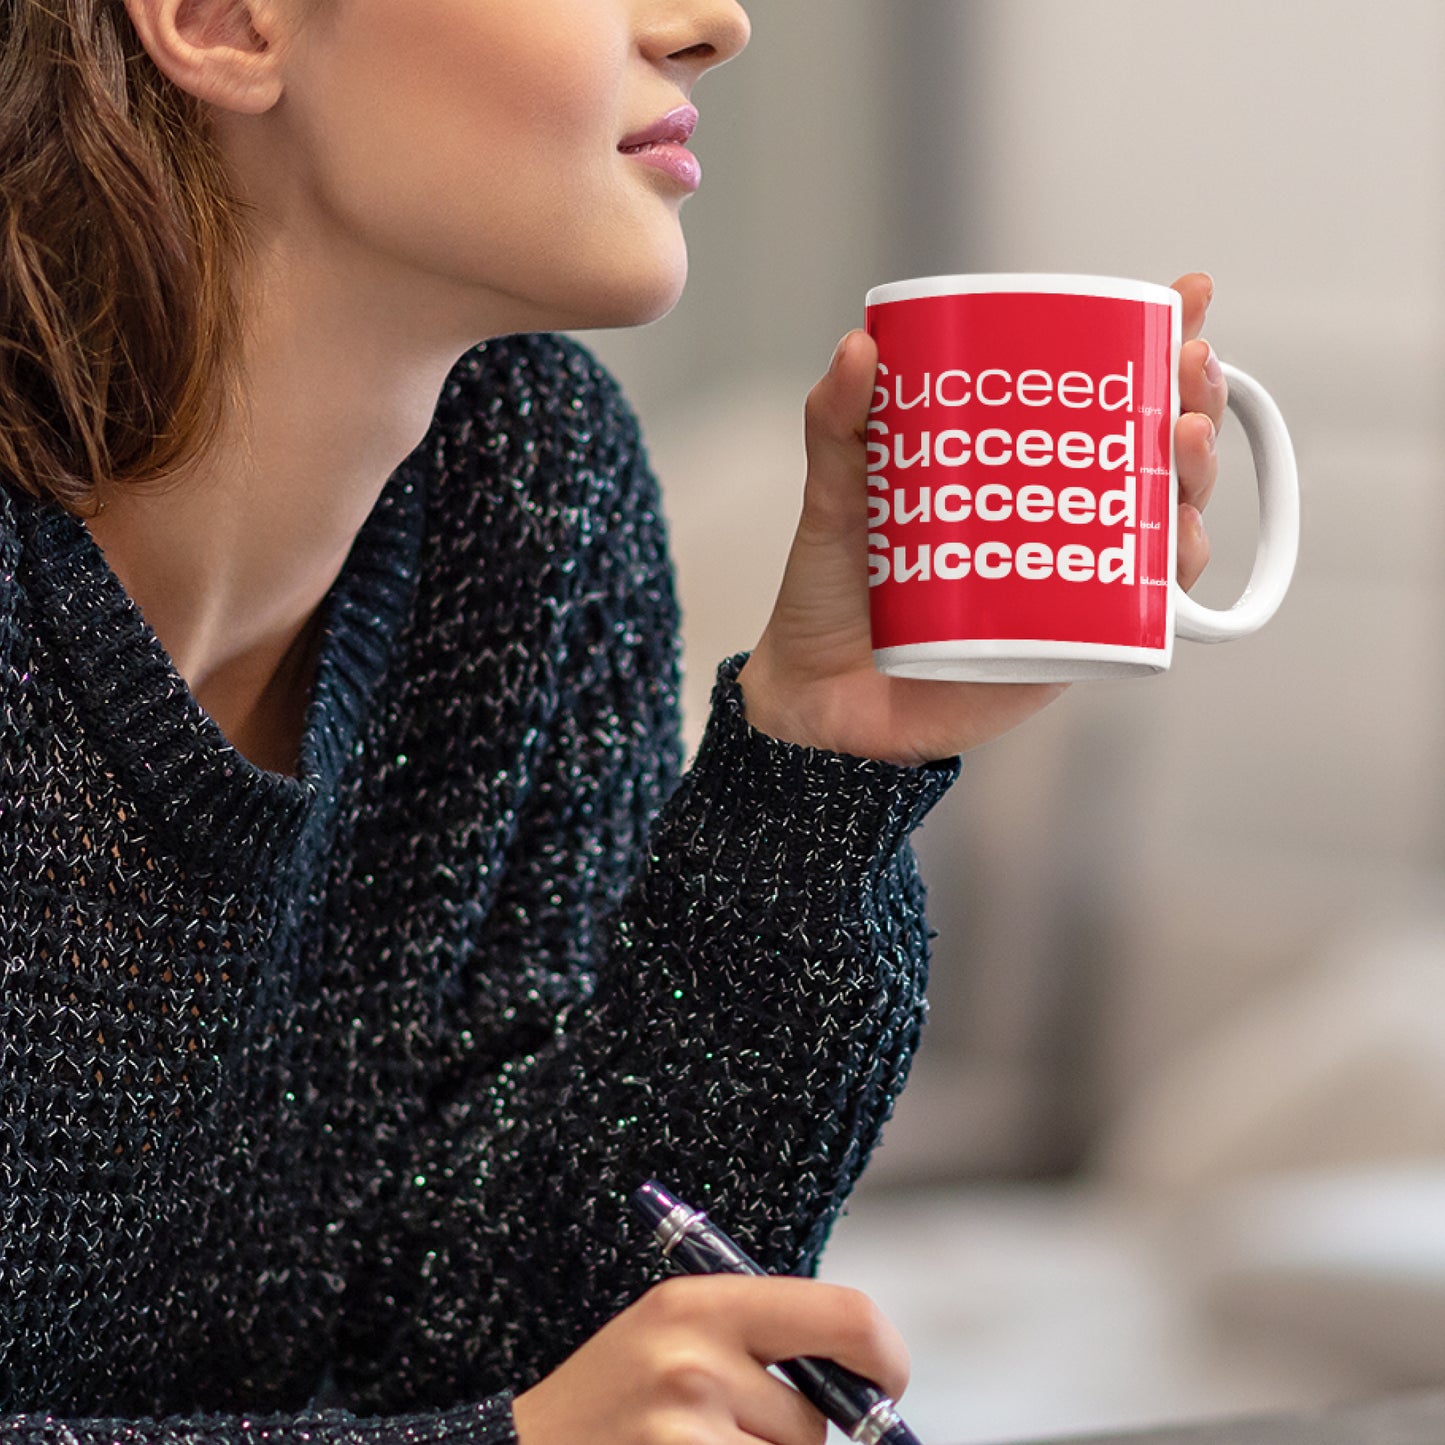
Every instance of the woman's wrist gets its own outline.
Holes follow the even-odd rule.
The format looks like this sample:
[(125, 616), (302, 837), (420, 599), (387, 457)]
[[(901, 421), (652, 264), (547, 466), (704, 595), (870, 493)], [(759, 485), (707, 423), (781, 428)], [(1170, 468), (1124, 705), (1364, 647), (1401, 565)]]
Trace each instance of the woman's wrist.
[(821, 680), (810, 683), (783, 677), (762, 644), (749, 657), (736, 679), (742, 696), (746, 720), (750, 727), (775, 741), (862, 758), (901, 767), (915, 767), (929, 760), (917, 756), (869, 746), (846, 706), (847, 688)]
[(735, 679), (741, 692), (746, 720), (753, 729), (777, 741), (812, 747), (819, 745), (805, 722), (800, 721), (781, 697), (765, 661), (755, 652), (748, 657)]

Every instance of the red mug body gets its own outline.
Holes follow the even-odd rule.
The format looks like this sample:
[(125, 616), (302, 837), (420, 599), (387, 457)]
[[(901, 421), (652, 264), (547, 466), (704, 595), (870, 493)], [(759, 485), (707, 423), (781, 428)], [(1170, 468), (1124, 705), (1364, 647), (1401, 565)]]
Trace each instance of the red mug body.
[(1182, 305), (1173, 289), (1133, 280), (1054, 275), (981, 275), (928, 278), (876, 287), (868, 293), (867, 328), (879, 347), (880, 362), (867, 430), (870, 602), (875, 663), (883, 672), (923, 678), (1010, 681), (1062, 681), (1167, 669), (1174, 636), (1176, 481), (1173, 454)]

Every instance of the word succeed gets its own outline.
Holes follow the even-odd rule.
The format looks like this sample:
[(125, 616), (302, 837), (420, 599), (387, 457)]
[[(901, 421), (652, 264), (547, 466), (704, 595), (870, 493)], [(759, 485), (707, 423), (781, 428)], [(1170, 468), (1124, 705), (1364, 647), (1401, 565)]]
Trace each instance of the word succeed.
[(1037, 367), (1014, 372), (993, 366), (974, 372), (958, 368), (923, 374), (921, 382), (906, 383), (904, 375), (892, 376), (887, 365), (880, 365), (872, 409), (875, 414), (891, 405), (904, 412), (925, 404), (954, 409), (975, 403), (988, 407), (1022, 406), (1040, 409), (1056, 401), (1066, 408), (1081, 410), (1097, 408), (1110, 413), (1134, 408), (1134, 364), (1130, 360), (1123, 371), (1096, 380), (1085, 370), (1067, 370), (1058, 375)]
[[(884, 581), (959, 580), (972, 570), (985, 579), (1003, 578), (1015, 571), (1025, 580), (1041, 580), (1056, 574), (1065, 581), (1134, 581), (1136, 568), (1137, 478), (1131, 473), (1121, 488), (1096, 497), (1089, 489), (1071, 485), (1059, 491), (1036, 483), (1014, 490), (1000, 483), (985, 484), (974, 492), (959, 483), (934, 490), (924, 486), (911, 495), (904, 489), (893, 490), (891, 498), (869, 496), (870, 586)], [(1119, 546), (1096, 551), (1085, 543), (1066, 543), (1056, 549), (1050, 542), (1032, 541), (1015, 546), (1003, 540), (984, 541), (973, 546), (959, 541), (889, 546), (886, 534), (874, 529), (894, 523), (901, 527), (921, 521), (963, 522), (972, 516), (988, 523), (1016, 518), (1033, 524), (1058, 520), (1075, 527), (1096, 523), (1130, 528)]]
[[(1160, 522), (1140, 519), (1139, 476), (1167, 473), (1167, 467), (1140, 467), (1136, 415), (1159, 409), (1135, 407), (1134, 363), (1096, 379), (1085, 371), (954, 369), (915, 377), (893, 376), (881, 365), (867, 428), (870, 585), (979, 578), (1154, 584), (1139, 575), (1139, 532), (1159, 530)], [(1057, 429), (1020, 423), (1046, 420), (1019, 411), (1047, 406), (1106, 414), (1091, 432), (1076, 424)], [(980, 407), (995, 409), (997, 425), (939, 426), (940, 413)], [(1096, 485), (1083, 485), (1083, 473), (1090, 473)]]

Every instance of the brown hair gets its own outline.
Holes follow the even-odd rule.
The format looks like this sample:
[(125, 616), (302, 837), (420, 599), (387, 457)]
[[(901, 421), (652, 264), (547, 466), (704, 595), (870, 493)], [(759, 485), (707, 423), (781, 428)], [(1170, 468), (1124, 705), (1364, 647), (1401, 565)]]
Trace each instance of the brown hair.
[(204, 105), (164, 77), (146, 54), (121, 0), (0, 0), (0, 479), (77, 512), (93, 511), (98, 483), (159, 481), (192, 459), (216, 438), (224, 402), (236, 385), (241, 333), (239, 278), (246, 245), (243, 214), (211, 134)]

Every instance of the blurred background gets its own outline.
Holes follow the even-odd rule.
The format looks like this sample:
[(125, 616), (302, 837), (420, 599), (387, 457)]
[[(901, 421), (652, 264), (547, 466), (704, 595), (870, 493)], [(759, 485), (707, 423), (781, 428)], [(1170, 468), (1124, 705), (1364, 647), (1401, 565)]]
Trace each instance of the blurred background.
[[(665, 489), (686, 614), (688, 727), (697, 738), (716, 661), (754, 642), (771, 603), (801, 492), (801, 403), (874, 283), (952, 271), (1053, 270), (1169, 279), (1206, 268), (1218, 282), (1207, 333), (1221, 354), (1266, 382), (1292, 426), (1305, 494), (1300, 570), (1280, 616), (1258, 637), (1218, 649), (1182, 644), (1166, 677), (1082, 686), (1022, 730), (979, 752), (918, 839), (936, 939), (931, 1023), (912, 1080), (823, 1270), (869, 1289), (905, 1330), (916, 1359), (910, 1418), (926, 1439), (960, 1444), (1339, 1401), (1445, 1380), (1445, 222), (1445, 4), (1417, 0), (753, 0), (753, 47), (699, 89), (704, 187), (686, 208), (693, 274), (683, 303), (653, 328), (588, 337), (631, 390)], [(1225, 476), (1209, 515), (1215, 560), (1197, 595), (1227, 606), (1247, 577), (1257, 516), (1241, 440), (1225, 428)]]

